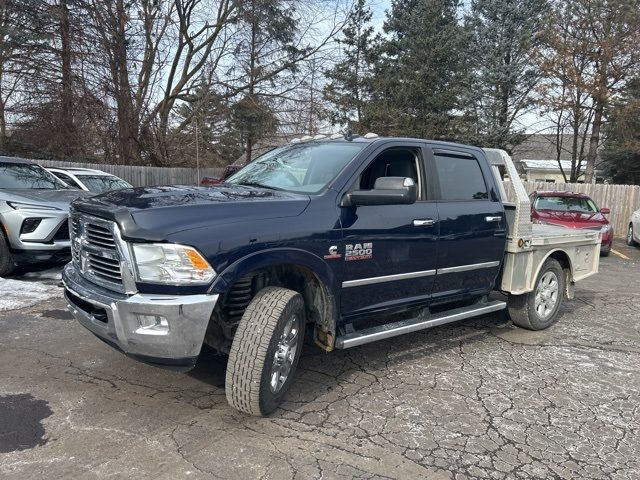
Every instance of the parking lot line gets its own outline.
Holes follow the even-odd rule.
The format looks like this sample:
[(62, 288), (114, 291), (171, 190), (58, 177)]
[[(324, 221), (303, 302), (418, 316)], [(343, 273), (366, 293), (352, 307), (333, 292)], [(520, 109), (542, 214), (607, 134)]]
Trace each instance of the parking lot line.
[(611, 252), (617, 256), (625, 260), (629, 260), (631, 259), (627, 256), (619, 252), (614, 249), (611, 249)]

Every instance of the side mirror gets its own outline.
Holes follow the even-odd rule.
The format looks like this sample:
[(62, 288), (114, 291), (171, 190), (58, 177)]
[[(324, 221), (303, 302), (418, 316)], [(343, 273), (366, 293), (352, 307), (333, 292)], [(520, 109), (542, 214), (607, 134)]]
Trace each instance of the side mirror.
[(604, 207), (600, 209), (600, 213), (605, 214), (603, 215), (610, 214), (610, 209), (605, 207)]
[(381, 177), (376, 180), (373, 190), (359, 190), (353, 191), (345, 195), (342, 200), (341, 205), (343, 207), (375, 205), (414, 204), (417, 199), (417, 189), (414, 180), (408, 177)]

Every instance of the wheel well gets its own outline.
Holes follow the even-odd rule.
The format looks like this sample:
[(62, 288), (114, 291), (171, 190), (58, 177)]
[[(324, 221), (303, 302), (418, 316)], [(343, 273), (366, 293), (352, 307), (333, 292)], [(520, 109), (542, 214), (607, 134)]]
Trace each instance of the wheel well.
[(553, 258), (558, 261), (561, 265), (563, 269), (569, 269), (571, 272), (571, 263), (569, 257), (566, 253), (566, 252), (559, 250), (556, 251), (550, 254), (548, 258)]
[(268, 286), (278, 286), (294, 290), (302, 295), (305, 303), (307, 324), (314, 324), (314, 340), (322, 348), (326, 350), (332, 350), (335, 337), (335, 325), (336, 311), (335, 300), (329, 289), (311, 269), (303, 265), (291, 264), (278, 264), (250, 271), (235, 280), (221, 297), (215, 309), (208, 327), (205, 342), (216, 350), (222, 353), (228, 353), (238, 324), (246, 308), (256, 294), (262, 289)]
[(547, 258), (552, 258), (558, 261), (563, 269), (565, 280), (565, 290), (564, 294), (568, 299), (572, 299), (574, 290), (573, 272), (572, 268), (571, 261), (567, 253), (561, 250), (556, 250), (550, 254)]

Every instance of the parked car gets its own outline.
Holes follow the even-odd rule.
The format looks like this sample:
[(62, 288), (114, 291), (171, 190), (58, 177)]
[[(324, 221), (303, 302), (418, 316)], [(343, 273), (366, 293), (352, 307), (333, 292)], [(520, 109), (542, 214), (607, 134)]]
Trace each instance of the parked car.
[(640, 208), (631, 214), (630, 218), (629, 223), (626, 240), (629, 246), (638, 246), (640, 243)]
[(244, 164), (233, 164), (225, 166), (223, 173), (220, 177), (203, 177), (201, 181), (201, 185), (206, 186), (217, 185), (222, 183), (228, 178), (243, 168)]
[[(557, 320), (564, 296), (572, 297), (574, 283), (598, 272), (600, 232), (531, 224), (527, 198), (511, 158), (503, 151), (416, 139), (379, 138), (371, 135), (291, 143), (263, 155), (216, 187), (151, 187), (113, 192), (73, 202), (71, 217), (74, 259), (62, 271), (69, 311), (92, 333), (133, 358), (167, 368), (187, 370), (193, 367), (204, 343), (227, 356), (226, 397), (231, 406), (248, 414), (265, 415), (276, 409), (291, 384), (300, 356), (306, 331), (324, 351), (348, 348), (508, 308), (514, 324), (534, 331), (549, 327)], [(498, 168), (507, 168), (516, 202), (507, 203)], [(507, 301), (487, 297), (495, 289), (507, 294)]]
[(95, 193), (102, 193), (108, 191), (126, 188), (132, 188), (132, 185), (117, 176), (96, 169), (78, 168), (47, 168), (47, 170), (61, 180), (67, 185), (71, 187)]
[(611, 225), (605, 216), (611, 212), (608, 208), (598, 208), (594, 201), (588, 196), (582, 193), (576, 193), (565, 191), (537, 191), (531, 194), (531, 218), (534, 223), (554, 225), (577, 229), (585, 229), (596, 230), (602, 232), (601, 255), (608, 256), (611, 250), (614, 233)]
[(70, 259), (70, 242), (68, 222), (68, 213), (69, 203), (73, 200), (87, 195), (87, 193), (69, 188), (42, 167), (28, 160), (0, 156), (0, 275), (8, 274), (18, 265), (42, 261)]

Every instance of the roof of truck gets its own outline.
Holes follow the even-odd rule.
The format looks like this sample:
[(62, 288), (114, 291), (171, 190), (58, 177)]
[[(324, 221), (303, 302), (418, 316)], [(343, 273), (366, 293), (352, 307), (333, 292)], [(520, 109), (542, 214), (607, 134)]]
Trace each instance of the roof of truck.
[(336, 134), (332, 135), (318, 135), (314, 137), (305, 137), (294, 139), (290, 142), (286, 144), (304, 143), (316, 141), (321, 142), (338, 142), (369, 143), (373, 143), (393, 141), (410, 141), (427, 142), (445, 147), (447, 146), (454, 147), (463, 147), (477, 150), (481, 150), (480, 147), (471, 145), (446, 141), (407, 137), (378, 136), (374, 134), (358, 135), (353, 135), (350, 140), (343, 134)]

